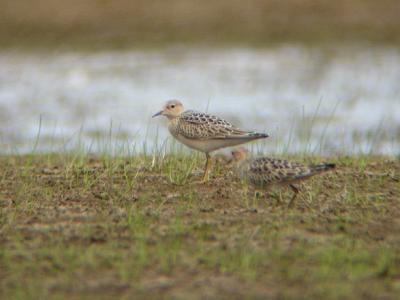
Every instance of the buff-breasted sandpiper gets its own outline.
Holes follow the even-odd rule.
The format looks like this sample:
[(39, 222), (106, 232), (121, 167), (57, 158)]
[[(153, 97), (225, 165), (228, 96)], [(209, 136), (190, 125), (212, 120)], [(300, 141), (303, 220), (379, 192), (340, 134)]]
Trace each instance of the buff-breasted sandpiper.
[(206, 163), (203, 177), (203, 181), (207, 181), (210, 167), (210, 153), (221, 148), (230, 147), (246, 143), (251, 141), (268, 137), (268, 134), (242, 130), (234, 126), (230, 123), (218, 117), (204, 113), (191, 110), (185, 111), (181, 102), (177, 100), (169, 100), (161, 111), (153, 115), (153, 117), (162, 115), (168, 118), (169, 122), (168, 128), (173, 137), (185, 145), (191, 148), (205, 153), (206, 157)]
[(286, 160), (267, 157), (248, 158), (248, 151), (243, 148), (239, 148), (232, 151), (233, 161), (235, 163), (237, 172), (241, 179), (257, 188), (266, 190), (270, 187), (274, 185), (288, 186), (293, 190), (294, 194), (289, 203), (289, 207), (291, 207), (300, 190), (294, 185), (301, 181), (321, 173), (331, 170), (335, 168), (335, 164), (327, 163), (307, 166), (296, 162), (291, 162)]

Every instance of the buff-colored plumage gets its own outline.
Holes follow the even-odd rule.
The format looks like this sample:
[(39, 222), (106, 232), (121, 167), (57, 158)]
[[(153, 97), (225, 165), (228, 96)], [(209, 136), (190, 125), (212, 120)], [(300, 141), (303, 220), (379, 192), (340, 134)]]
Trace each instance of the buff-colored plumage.
[(269, 137), (265, 134), (242, 130), (236, 127), (227, 121), (215, 116), (191, 110), (184, 111), (182, 103), (176, 100), (171, 100), (166, 103), (163, 110), (153, 116), (163, 115), (169, 119), (168, 128), (173, 137), (190, 148), (200, 151), (206, 154), (207, 160), (203, 180), (207, 180), (210, 160), (210, 153), (221, 148), (230, 147), (246, 143), (255, 140)]
[(242, 130), (235, 127), (230, 123), (218, 117), (199, 112), (189, 110), (184, 112), (176, 118), (170, 121), (168, 128), (171, 134), (177, 139), (189, 147), (202, 152), (207, 153), (217, 150), (221, 148), (229, 147), (239, 145), (254, 140), (268, 137), (268, 135)]
[(281, 184), (290, 183), (310, 176), (314, 173), (311, 168), (294, 162), (290, 162), (285, 160), (266, 157), (263, 157), (250, 160), (245, 168), (249, 182), (258, 186), (264, 186), (272, 184)]
[(291, 205), (298, 193), (298, 189), (294, 184), (320, 173), (331, 170), (335, 168), (335, 164), (323, 164), (307, 166), (296, 162), (291, 162), (286, 160), (267, 157), (249, 158), (247, 156), (247, 151), (241, 148), (232, 152), (233, 157), (240, 177), (245, 181), (257, 188), (267, 188), (273, 185), (282, 185), (289, 186), (295, 193), (289, 205)]

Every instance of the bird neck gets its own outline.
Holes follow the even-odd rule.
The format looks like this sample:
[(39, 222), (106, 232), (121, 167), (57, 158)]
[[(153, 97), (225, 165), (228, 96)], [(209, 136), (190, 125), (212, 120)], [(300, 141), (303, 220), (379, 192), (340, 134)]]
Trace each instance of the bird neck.
[(168, 128), (170, 132), (173, 136), (176, 136), (178, 132), (178, 124), (179, 118), (177, 117), (173, 117), (175, 118), (169, 118)]
[(171, 121), (175, 119), (177, 119), (177, 117), (176, 116), (166, 115), (165, 115), (169, 121)]

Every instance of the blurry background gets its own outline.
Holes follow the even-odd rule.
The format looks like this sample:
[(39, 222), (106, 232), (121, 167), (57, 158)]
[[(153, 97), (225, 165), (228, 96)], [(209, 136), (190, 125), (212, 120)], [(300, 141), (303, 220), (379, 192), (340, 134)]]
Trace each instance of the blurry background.
[(400, 0), (344, 0), (332, 1), (300, 0), (200, 1), (196, 0), (144, 1), (79, 0), (66, 1), (40, 0), (24, 1), (0, 0), (0, 153), (24, 153), (34, 151), (63, 151), (80, 147), (90, 152), (124, 150), (128, 146), (140, 152), (162, 143), (168, 136), (164, 121), (150, 118), (169, 98), (178, 98), (189, 108), (208, 111), (226, 118), (241, 127), (268, 132), (272, 137), (261, 146), (267, 152), (292, 152), (305, 151), (326, 155), (368, 153), (400, 155)]

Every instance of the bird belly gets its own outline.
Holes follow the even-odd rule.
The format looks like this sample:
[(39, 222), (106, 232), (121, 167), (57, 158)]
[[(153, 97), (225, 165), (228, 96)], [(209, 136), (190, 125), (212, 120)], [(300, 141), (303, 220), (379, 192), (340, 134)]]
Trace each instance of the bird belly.
[(200, 151), (205, 153), (209, 153), (216, 150), (222, 148), (230, 146), (226, 144), (226, 140), (212, 139), (205, 140), (195, 139), (190, 139), (178, 134), (179, 135), (174, 135), (175, 138), (182, 143), (188, 147), (192, 149)]

